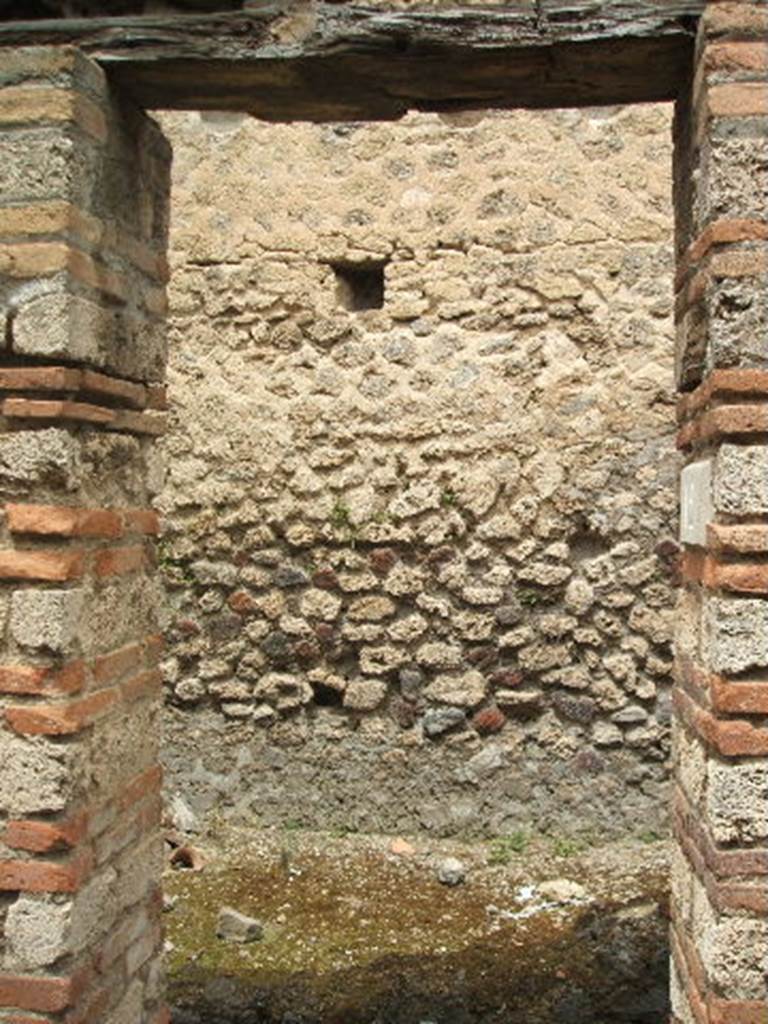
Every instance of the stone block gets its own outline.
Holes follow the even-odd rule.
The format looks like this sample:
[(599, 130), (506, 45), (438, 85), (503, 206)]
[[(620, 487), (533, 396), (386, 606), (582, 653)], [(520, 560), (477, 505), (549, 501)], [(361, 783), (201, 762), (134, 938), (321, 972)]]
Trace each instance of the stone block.
[(768, 601), (753, 599), (721, 598), (710, 598), (706, 603), (707, 653), (710, 667), (716, 672), (729, 673), (768, 667)]
[(259, 940), (263, 937), (264, 931), (263, 924), (258, 920), (242, 913), (231, 907), (221, 907), (217, 919), (216, 934), (218, 938), (232, 942), (247, 943)]
[(64, 199), (80, 205), (86, 194), (78, 184), (78, 170), (83, 164), (83, 155), (70, 136), (60, 128), (28, 128), (0, 133), (0, 192), (4, 203), (21, 203)]
[(72, 902), (68, 897), (40, 894), (21, 894), (9, 908), (6, 915), (4, 932), (6, 945), (5, 968), (22, 971), (39, 969), (49, 966), (70, 951), (69, 937)]
[(758, 445), (744, 446), (724, 443), (718, 452), (715, 463), (714, 499), (717, 512), (728, 515), (746, 516), (751, 515), (764, 515), (768, 513), (768, 445)]
[(750, 366), (765, 366), (768, 359), (768, 275), (763, 274), (746, 277), (726, 278), (712, 281), (708, 286), (705, 298), (707, 329), (707, 347), (706, 358), (707, 368)]
[(698, 184), (696, 210), (698, 224), (702, 226), (716, 219), (763, 219), (768, 203), (768, 138), (724, 138), (712, 137), (703, 148), (700, 179)]
[(152, 576), (134, 574), (102, 585), (98, 590), (89, 591), (86, 597), (79, 638), (84, 654), (91, 655), (113, 650), (121, 645), (158, 632), (158, 614), (163, 598), (158, 581)]
[(711, 759), (707, 766), (707, 781), (705, 806), (707, 823), (715, 840), (719, 843), (740, 846), (749, 846), (755, 844), (765, 844), (768, 838), (768, 762), (759, 760), (732, 762)]
[(73, 901), (71, 911), (71, 941), (73, 949), (83, 949), (91, 947), (95, 942), (103, 938), (115, 927), (116, 911), (113, 890), (117, 877), (116, 872), (108, 867), (96, 873), (76, 895)]
[(0, 480), (8, 490), (27, 491), (34, 485), (73, 491), (78, 482), (79, 454), (77, 442), (67, 431), (56, 428), (48, 428), (40, 430), (8, 433), (0, 435)]
[(705, 747), (698, 737), (691, 735), (681, 728), (677, 728), (674, 735), (674, 749), (676, 777), (692, 806), (698, 808), (705, 791), (707, 772), (707, 761)]
[(437, 676), (424, 690), (424, 695), (428, 698), (446, 704), (469, 708), (474, 707), (481, 703), (486, 694), (486, 682), (482, 674), (476, 671), (469, 671), (462, 674)]
[(23, 738), (2, 730), (0, 734), (0, 762), (7, 768), (0, 773), (0, 804), (8, 815), (27, 815), (61, 811), (65, 808), (77, 783), (77, 778), (71, 774), (78, 748), (70, 744), (64, 746), (52, 743), (42, 738)]
[(84, 595), (81, 589), (55, 590), (28, 589), (16, 591), (12, 594), (10, 624), (11, 636), (20, 646), (33, 649), (46, 649), (59, 653), (68, 650), (77, 635), (84, 609)]
[(763, 1001), (768, 999), (768, 980), (766, 976), (766, 952), (768, 948), (768, 920), (755, 920), (747, 918), (722, 917), (697, 934), (694, 920), (694, 931), (697, 935), (697, 945), (704, 968), (711, 983), (725, 999), (744, 1001)]
[(387, 682), (377, 679), (361, 679), (350, 682), (344, 694), (343, 701), (344, 706), (352, 710), (369, 711), (379, 706), (385, 698), (387, 693)]

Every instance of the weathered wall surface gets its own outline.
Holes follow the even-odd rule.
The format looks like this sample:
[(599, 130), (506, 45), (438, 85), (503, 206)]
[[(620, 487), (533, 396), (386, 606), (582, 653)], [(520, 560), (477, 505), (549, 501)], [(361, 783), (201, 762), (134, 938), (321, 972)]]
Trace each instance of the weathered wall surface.
[[(168, 462), (162, 562), (169, 588), (166, 742), (169, 785), (201, 813), (213, 807), (251, 820), (365, 828), (501, 831), (527, 824), (561, 831), (659, 828), (665, 818), (676, 524), (671, 307), (670, 112), (663, 107), (409, 118), (396, 125), (267, 126), (230, 116), (167, 115), (162, 122), (175, 147), (170, 393), (174, 424), (164, 443)], [(384, 266), (383, 308), (346, 310), (332, 264)]]

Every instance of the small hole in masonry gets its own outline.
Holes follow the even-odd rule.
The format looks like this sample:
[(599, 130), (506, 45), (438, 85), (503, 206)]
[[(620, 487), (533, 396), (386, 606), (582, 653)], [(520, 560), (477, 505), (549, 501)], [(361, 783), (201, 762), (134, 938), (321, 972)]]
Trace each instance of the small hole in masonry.
[(332, 265), (336, 283), (336, 296), (338, 304), (347, 310), (354, 311), (384, 308), (384, 262), (366, 262), (364, 263), (337, 263)]

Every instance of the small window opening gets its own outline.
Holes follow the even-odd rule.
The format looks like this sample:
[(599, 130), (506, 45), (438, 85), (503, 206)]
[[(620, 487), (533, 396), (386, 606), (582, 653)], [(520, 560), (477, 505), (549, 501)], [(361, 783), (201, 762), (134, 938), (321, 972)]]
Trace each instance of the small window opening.
[(336, 282), (336, 295), (339, 305), (348, 310), (355, 311), (384, 308), (384, 262), (368, 262), (366, 263), (342, 263), (332, 264)]

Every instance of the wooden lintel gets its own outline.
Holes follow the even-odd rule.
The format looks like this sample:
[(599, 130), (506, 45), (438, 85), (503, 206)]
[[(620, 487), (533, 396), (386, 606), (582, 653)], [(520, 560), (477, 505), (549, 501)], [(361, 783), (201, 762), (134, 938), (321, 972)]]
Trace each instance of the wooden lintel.
[(489, 108), (580, 106), (674, 99), (689, 71), (696, 22), (705, 0), (522, 0), (500, 7), (453, 7), (389, 11), (326, 0), (250, 1), (239, 11), (216, 14), (174, 14), (0, 22), (0, 46), (76, 45), (104, 66), (115, 82), (138, 103), (146, 108), (244, 110), (268, 120), (372, 120), (397, 118), (409, 109), (438, 110)]

